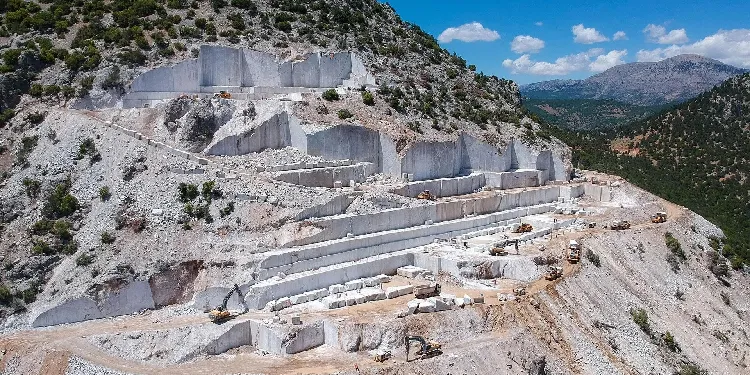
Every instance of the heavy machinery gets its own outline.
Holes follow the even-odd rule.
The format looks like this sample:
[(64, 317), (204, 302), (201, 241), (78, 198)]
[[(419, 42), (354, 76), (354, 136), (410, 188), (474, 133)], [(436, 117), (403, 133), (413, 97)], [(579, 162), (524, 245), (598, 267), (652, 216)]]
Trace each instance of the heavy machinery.
[(508, 254), (508, 251), (504, 247), (514, 244), (518, 251), (518, 239), (507, 239), (500, 242), (493, 243), (489, 250), (490, 255), (497, 256), (503, 256)]
[(654, 223), (662, 223), (666, 222), (667, 218), (667, 213), (665, 212), (657, 212), (656, 214), (651, 216), (651, 222)]
[(436, 200), (436, 196), (432, 194), (431, 194), (429, 190), (425, 190), (423, 191), (417, 195), (417, 199), (432, 200)]
[(623, 221), (617, 220), (619, 221), (614, 221), (610, 227), (613, 230), (623, 230), (628, 229), (630, 228), (630, 224), (628, 221), (622, 220)]
[(214, 98), (230, 99), (232, 94), (226, 91), (223, 90), (218, 93), (216, 93), (214, 94)]
[[(377, 353), (373, 355), (373, 360), (376, 362), (384, 362), (392, 357), (392, 355), (391, 351), (385, 350), (387, 351)], [(407, 350), (408, 352), (408, 347)]]
[(569, 263), (576, 263), (580, 261), (581, 255), (581, 249), (580, 244), (578, 244), (576, 240), (571, 240), (569, 243), (567, 259)]
[(521, 223), (521, 225), (514, 230), (514, 233), (523, 233), (530, 232), (533, 230), (533, 226), (531, 224), (525, 223)]
[(414, 285), (414, 290), (415, 298), (420, 299), (425, 299), (431, 297), (439, 296), (441, 292), (441, 288), (440, 284), (434, 283), (428, 284)]
[(231, 318), (232, 316), (231, 312), (227, 310), (227, 305), (230, 298), (232, 294), (236, 292), (239, 298), (242, 299), (241, 292), (238, 285), (235, 283), (233, 288), (224, 298), (222, 304), (209, 312), (209, 318), (212, 322), (216, 323), (220, 323), (225, 321)]
[(410, 348), (412, 342), (417, 342), (420, 346), (419, 350), (415, 354), (417, 355), (417, 359), (423, 359), (435, 356), (442, 354), (441, 344), (433, 341), (428, 341), (424, 338), (420, 336), (406, 336), (404, 341), (406, 348), (406, 361), (409, 362), (409, 358)]
[(563, 275), (563, 269), (562, 267), (554, 266), (550, 266), (545, 274), (545, 279), (550, 281), (555, 280)]

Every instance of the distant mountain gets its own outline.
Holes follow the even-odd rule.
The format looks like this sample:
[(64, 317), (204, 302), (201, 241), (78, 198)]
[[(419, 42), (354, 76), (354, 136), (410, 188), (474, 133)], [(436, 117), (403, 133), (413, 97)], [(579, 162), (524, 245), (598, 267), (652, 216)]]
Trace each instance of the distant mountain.
[(606, 129), (623, 126), (637, 120), (643, 119), (664, 109), (669, 106), (639, 106), (608, 99), (599, 100), (593, 99), (526, 99), (523, 104), (532, 113), (551, 124), (565, 129), (578, 130)]
[(697, 55), (680, 55), (657, 62), (637, 62), (620, 65), (583, 80), (552, 80), (521, 86), (521, 92), (524, 97), (532, 99), (610, 99), (634, 105), (645, 106), (661, 105), (688, 100), (732, 77), (750, 71), (745, 69), (737, 68), (712, 59)]

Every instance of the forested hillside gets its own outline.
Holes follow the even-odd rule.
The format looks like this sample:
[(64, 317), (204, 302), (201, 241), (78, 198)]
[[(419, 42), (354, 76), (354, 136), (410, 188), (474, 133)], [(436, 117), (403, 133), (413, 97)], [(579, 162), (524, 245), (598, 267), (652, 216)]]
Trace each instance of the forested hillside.
[(668, 105), (660, 106), (639, 106), (611, 100), (579, 99), (526, 99), (523, 104), (533, 113), (553, 125), (567, 129), (580, 130), (607, 129), (626, 125), (634, 121), (643, 119), (668, 107)]
[(732, 265), (737, 268), (750, 261), (750, 189), (748, 185), (750, 149), (750, 74), (745, 74), (731, 79), (694, 99), (672, 109), (605, 134), (579, 133), (568, 132), (556, 128), (549, 130), (574, 148), (574, 166), (600, 170), (619, 175), (640, 186), (669, 200), (688, 207), (720, 225), (727, 236), (723, 248), (724, 255), (732, 260)]

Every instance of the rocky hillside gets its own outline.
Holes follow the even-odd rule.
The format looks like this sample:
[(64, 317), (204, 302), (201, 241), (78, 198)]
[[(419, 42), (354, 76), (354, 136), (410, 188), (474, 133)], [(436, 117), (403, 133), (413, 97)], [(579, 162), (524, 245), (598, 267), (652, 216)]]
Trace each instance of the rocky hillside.
[(612, 171), (665, 198), (693, 209), (721, 226), (729, 239), (724, 254), (733, 259), (733, 266), (739, 268), (750, 259), (750, 226), (748, 198), (750, 191), (747, 182), (750, 172), (747, 161), (750, 139), (747, 125), (750, 120), (750, 74), (744, 74), (730, 79), (708, 92), (673, 109), (637, 122), (603, 136), (583, 133), (570, 136), (559, 133), (575, 150), (574, 163), (582, 167)]
[(638, 62), (619, 65), (584, 80), (557, 80), (540, 82), (522, 86), (521, 91), (525, 97), (536, 99), (609, 99), (640, 106), (661, 105), (690, 99), (731, 77), (745, 72), (747, 70), (733, 67), (712, 59), (696, 55), (680, 55), (657, 62)]

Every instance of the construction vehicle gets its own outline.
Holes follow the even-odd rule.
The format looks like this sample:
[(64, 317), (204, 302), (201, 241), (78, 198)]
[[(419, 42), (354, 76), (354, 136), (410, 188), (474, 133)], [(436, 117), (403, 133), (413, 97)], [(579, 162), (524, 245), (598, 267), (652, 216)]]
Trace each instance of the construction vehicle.
[(651, 216), (651, 222), (654, 223), (662, 223), (666, 222), (667, 218), (667, 216), (666, 212), (657, 212), (656, 214)]
[(432, 200), (434, 200), (433, 201), (437, 199), (435, 195), (431, 194), (429, 190), (425, 190), (423, 191), (417, 195), (417, 199)]
[(623, 230), (628, 229), (630, 228), (630, 224), (629, 222), (624, 220), (621, 221), (617, 220), (619, 221), (614, 221), (610, 227), (613, 230)]
[(409, 358), (410, 348), (412, 342), (417, 342), (420, 346), (419, 350), (415, 353), (418, 359), (423, 359), (435, 356), (442, 354), (441, 344), (433, 341), (428, 341), (424, 338), (420, 336), (406, 336), (404, 341), (406, 348), (406, 361), (409, 362)]
[(414, 285), (414, 290), (415, 298), (420, 299), (425, 299), (431, 297), (439, 296), (441, 292), (441, 288), (440, 284), (434, 283), (428, 284)]
[(579, 244), (575, 240), (571, 240), (569, 243), (567, 260), (571, 263), (576, 263), (580, 261), (581, 255), (581, 248)]
[(214, 94), (214, 98), (230, 99), (232, 94), (226, 91), (223, 90), (218, 93), (216, 93)]
[(563, 273), (563, 269), (562, 267), (554, 266), (550, 266), (545, 274), (545, 279), (551, 281), (556, 280), (556, 279), (561, 277)]
[(383, 352), (377, 353), (373, 356), (373, 360), (376, 362), (380, 362), (380, 363), (384, 362), (392, 357), (392, 352), (387, 350)]
[(501, 256), (508, 255), (508, 251), (504, 247), (514, 244), (517, 251), (518, 247), (518, 239), (507, 239), (503, 241), (494, 243), (489, 249), (490, 255), (497, 256)]
[(513, 289), (513, 291), (514, 295), (518, 296), (522, 296), (526, 294), (526, 290), (525, 287), (520, 287)]
[(512, 232), (517, 233), (523, 233), (530, 232), (533, 230), (533, 226), (531, 224), (525, 223), (521, 223), (519, 227), (518, 227)]
[(230, 291), (224, 298), (222, 304), (209, 312), (209, 318), (212, 322), (216, 323), (220, 323), (226, 321), (232, 317), (231, 311), (227, 310), (227, 305), (230, 298), (232, 294), (236, 292), (238, 296), (238, 298), (242, 299), (241, 292), (238, 285), (234, 283), (234, 287)]

